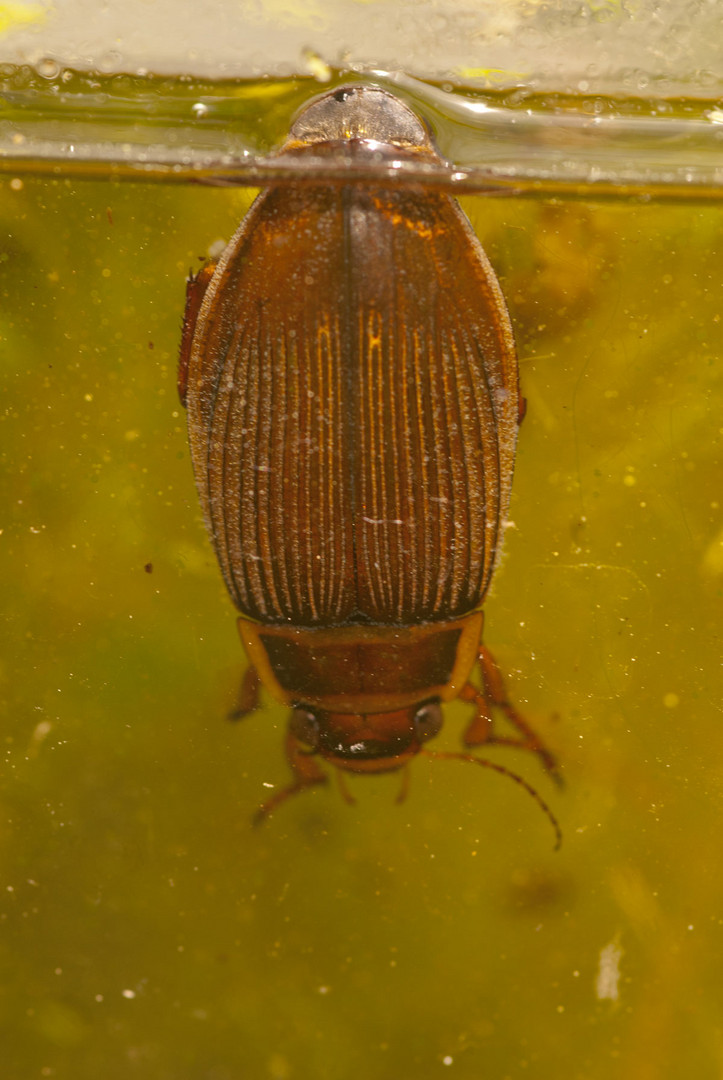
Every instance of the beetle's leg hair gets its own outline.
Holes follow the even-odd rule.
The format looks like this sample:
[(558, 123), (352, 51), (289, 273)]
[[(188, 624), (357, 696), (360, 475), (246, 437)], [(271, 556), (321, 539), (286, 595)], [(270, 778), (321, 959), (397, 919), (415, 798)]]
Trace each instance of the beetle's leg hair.
[[(478, 656), (478, 660), (482, 676), (482, 690), (467, 682), (460, 694), (461, 699), (475, 706), (476, 711), (464, 734), (463, 741), (466, 746), (473, 747), (484, 745), (502, 745), (527, 750), (537, 755), (546, 770), (557, 783), (561, 783), (557, 760), (528, 723), (509, 700), (500, 670), (490, 650), (481, 644)], [(494, 719), (494, 709), (499, 709), (519, 733), (519, 737), (499, 735), (495, 730)]]
[(317, 761), (290, 731), (287, 733), (285, 746), (287, 759), (293, 776), (292, 782), (286, 787), (277, 792), (258, 809), (253, 820), (254, 825), (258, 825), (264, 821), (284, 802), (290, 797), (318, 784), (324, 784), (328, 782), (328, 776), (321, 768)]
[(260, 690), (261, 684), (257, 671), (253, 665), (249, 665), (245, 671), (240, 684), (236, 705), (234, 709), (228, 713), (228, 719), (236, 721), (241, 719), (258, 708), (260, 700)]

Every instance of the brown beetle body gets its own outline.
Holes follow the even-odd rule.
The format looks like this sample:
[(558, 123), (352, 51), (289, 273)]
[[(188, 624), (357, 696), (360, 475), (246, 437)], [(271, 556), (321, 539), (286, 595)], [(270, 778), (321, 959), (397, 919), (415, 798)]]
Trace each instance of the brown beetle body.
[[(259, 196), (215, 268), (206, 268), (189, 285), (179, 385), (187, 413), (193, 465), (206, 521), (229, 592), (240, 611), (240, 634), (254, 669), (268, 690), (296, 710), (289, 739), (297, 789), (322, 778), (317, 766), (300, 762), (301, 742), (335, 763), (358, 772), (395, 768), (417, 752), (428, 735), (414, 719), (431, 704), (474, 693), (467, 683), (480, 649), (483, 602), (497, 558), (510, 494), (521, 405), (513, 335), (503, 296), (479, 242), (455, 200), (445, 193), (373, 183), (301, 185), (278, 183)], [(330, 93), (306, 109), (292, 129), (282, 155), (341, 154), (352, 162), (380, 154), (435, 160), (436, 154), (422, 125), (406, 106), (382, 90), (350, 88)], [(541, 749), (525, 727), (523, 744)], [(468, 734), (468, 745), (490, 740)]]

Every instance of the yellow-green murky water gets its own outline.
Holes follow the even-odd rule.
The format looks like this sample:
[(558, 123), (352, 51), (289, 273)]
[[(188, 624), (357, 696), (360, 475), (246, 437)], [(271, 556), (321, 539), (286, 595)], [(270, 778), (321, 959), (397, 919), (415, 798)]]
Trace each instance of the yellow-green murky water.
[[(561, 758), (567, 787), (559, 793), (531, 759), (499, 750), (495, 759), (521, 771), (551, 805), (565, 832), (559, 854), (546, 818), (514, 784), (456, 762), (416, 761), (407, 802), (396, 806), (399, 778), (351, 779), (356, 806), (346, 806), (332, 785), (288, 803), (263, 830), (250, 829), (251, 813), (287, 775), (281, 746), (286, 713), (271, 703), (236, 727), (226, 721), (243, 665), (234, 619), (200, 516), (174, 378), (186, 276), (217, 240), (229, 238), (251, 197), (245, 191), (8, 177), (1, 195), (2, 473), (0, 564), (4, 616), (0, 695), (5, 759), (0, 798), (0, 1019), (4, 1077), (103, 1080), (313, 1080), (480, 1079), (673, 1080), (723, 1075), (723, 730), (721, 673), (723, 305), (723, 204), (466, 199), (464, 203), (503, 282), (518, 340), (528, 413), (522, 429), (506, 550), (487, 604), (486, 638), (506, 670), (512, 695)], [(451, 707), (440, 745), (457, 747), (466, 710)]]

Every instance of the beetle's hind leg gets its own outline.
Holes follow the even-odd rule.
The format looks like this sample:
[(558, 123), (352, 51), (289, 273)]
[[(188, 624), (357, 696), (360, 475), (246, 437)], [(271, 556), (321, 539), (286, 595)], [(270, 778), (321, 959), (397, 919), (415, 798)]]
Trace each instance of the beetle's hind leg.
[(186, 286), (186, 302), (178, 369), (177, 384), (180, 401), (185, 408), (187, 399), (189, 367), (193, 339), (197, 321), (203, 299), (218, 264), (214, 261), (209, 261), (200, 269), (196, 275), (190, 274)]
[[(463, 741), (467, 747), (476, 747), (483, 745), (501, 745), (527, 750), (537, 755), (546, 770), (558, 784), (562, 782), (556, 757), (549, 751), (540, 738), (508, 698), (502, 675), (494, 657), (486, 646), (480, 645), (478, 661), (482, 676), (482, 689), (478, 688), (467, 682), (460, 694), (460, 699), (475, 706), (476, 712), (464, 734)], [(517, 736), (501, 735), (495, 730), (494, 709), (500, 710), (519, 733)]]
[(250, 664), (245, 671), (242, 678), (235, 707), (227, 714), (229, 719), (234, 721), (239, 720), (258, 709), (260, 699), (260, 691), (261, 683), (256, 668)]

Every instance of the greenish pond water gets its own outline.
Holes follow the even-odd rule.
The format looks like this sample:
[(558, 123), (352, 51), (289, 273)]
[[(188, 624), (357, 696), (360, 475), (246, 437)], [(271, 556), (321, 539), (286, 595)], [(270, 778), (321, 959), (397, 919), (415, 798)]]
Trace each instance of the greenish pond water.
[[(723, 298), (723, 207), (469, 199), (463, 202), (503, 283), (518, 341), (527, 414), (522, 428), (506, 549), (486, 606), (486, 637), (507, 675), (511, 695), (560, 757), (567, 787), (559, 792), (530, 757), (498, 749), (494, 759), (520, 770), (559, 816), (565, 842), (557, 854), (548, 822), (529, 798), (505, 778), (454, 762), (415, 761), (407, 801), (396, 805), (399, 777), (350, 778), (357, 805), (348, 807), (332, 784), (290, 802), (262, 830), (249, 827), (254, 808), (288, 777), (282, 751), (285, 711), (271, 702), (238, 726), (226, 721), (244, 665), (233, 616), (200, 515), (175, 380), (186, 275), (218, 240), (229, 238), (250, 199), (245, 192), (8, 178), (2, 182), (0, 570), (3, 607), (0, 700), (4, 757), (0, 795), (0, 1032), (4, 1078), (203, 1080), (517, 1079), (706, 1080), (723, 1074), (723, 681), (721, 677)], [(436, 745), (456, 749), (468, 711), (456, 704)]]

